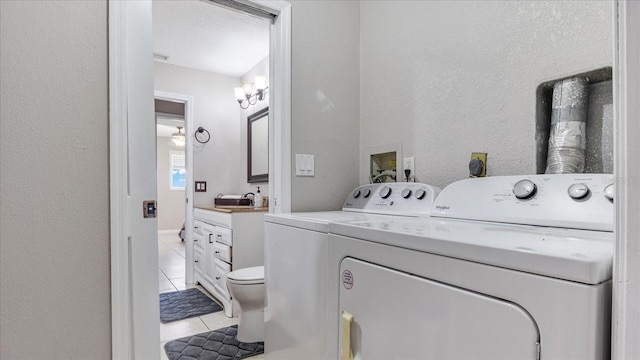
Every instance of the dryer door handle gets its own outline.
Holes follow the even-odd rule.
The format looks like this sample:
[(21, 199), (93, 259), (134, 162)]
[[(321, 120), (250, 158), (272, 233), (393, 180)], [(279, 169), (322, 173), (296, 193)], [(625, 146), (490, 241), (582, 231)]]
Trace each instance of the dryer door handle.
[(354, 319), (354, 315), (344, 310), (342, 310), (342, 319), (341, 324), (342, 328), (341, 351), (341, 360), (354, 360), (351, 344), (351, 325)]

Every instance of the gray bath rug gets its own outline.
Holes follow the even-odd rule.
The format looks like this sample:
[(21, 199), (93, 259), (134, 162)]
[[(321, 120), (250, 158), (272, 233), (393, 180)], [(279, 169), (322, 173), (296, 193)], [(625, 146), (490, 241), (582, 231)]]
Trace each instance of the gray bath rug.
[(238, 360), (260, 354), (264, 352), (264, 342), (246, 343), (236, 341), (237, 325), (178, 339), (169, 342), (165, 344), (164, 348), (167, 355), (170, 360)]
[(160, 294), (160, 322), (166, 323), (220, 311), (223, 308), (197, 288), (191, 288), (186, 290)]

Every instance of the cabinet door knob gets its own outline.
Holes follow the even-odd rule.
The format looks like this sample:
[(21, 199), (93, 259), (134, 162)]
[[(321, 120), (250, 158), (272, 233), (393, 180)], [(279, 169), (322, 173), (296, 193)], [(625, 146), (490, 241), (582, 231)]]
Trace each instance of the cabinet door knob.
[(220, 254), (220, 251), (215, 251), (215, 254)]
[(196, 263), (200, 261), (199, 260), (195, 260)]
[(220, 277), (216, 277), (216, 280), (220, 280)]

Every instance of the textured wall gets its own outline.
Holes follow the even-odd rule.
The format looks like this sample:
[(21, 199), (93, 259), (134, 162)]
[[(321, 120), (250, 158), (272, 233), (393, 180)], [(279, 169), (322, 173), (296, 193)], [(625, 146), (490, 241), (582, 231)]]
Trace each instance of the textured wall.
[[(506, 175), (535, 173), (535, 109), (536, 87), (544, 81), (610, 65), (612, 61), (612, 4), (606, 1), (361, 1), (361, 15), (360, 149), (387, 144), (402, 143), (404, 156), (415, 156), (418, 181), (443, 186), (468, 176), (467, 165), (472, 151), (488, 152), (488, 175)], [(361, 169), (361, 182), (365, 179), (366, 169)]]
[(0, 126), (1, 171), (0, 204), (0, 359), (59, 359), (64, 358), (111, 359), (108, 136), (107, 1), (4, 1), (0, 2)]
[[(292, 211), (333, 210), (340, 209), (348, 193), (358, 185), (359, 104), (360, 100), (359, 3), (355, 1), (291, 1), (292, 5), (292, 156)], [(295, 177), (295, 153), (315, 155), (315, 177)]]
[(185, 218), (185, 190), (174, 190), (170, 189), (171, 172), (170, 155), (170, 151), (175, 150), (185, 150), (175, 146), (169, 137), (157, 137), (157, 150), (156, 154), (157, 158), (157, 183), (158, 221), (158, 230), (173, 230), (182, 228)]
[(194, 197), (194, 206), (203, 205), (213, 205), (213, 200), (218, 193), (233, 194), (242, 192), (246, 184), (246, 156), (242, 158), (241, 147), (241, 136), (245, 136), (241, 131), (240, 107), (235, 99), (233, 88), (237, 86), (239, 82), (238, 78), (158, 62), (154, 62), (155, 90), (175, 93), (193, 96), (193, 129), (190, 135), (201, 125), (211, 133), (211, 140), (204, 145), (194, 141), (193, 161), (194, 181), (207, 181), (207, 192), (195, 192)]

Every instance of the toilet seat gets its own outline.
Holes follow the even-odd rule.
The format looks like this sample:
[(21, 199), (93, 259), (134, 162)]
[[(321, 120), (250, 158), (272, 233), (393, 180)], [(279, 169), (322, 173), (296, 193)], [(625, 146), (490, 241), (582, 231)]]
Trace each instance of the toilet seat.
[(227, 274), (227, 282), (234, 284), (264, 284), (264, 266), (253, 267), (245, 268), (233, 271)]

